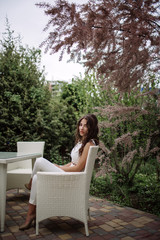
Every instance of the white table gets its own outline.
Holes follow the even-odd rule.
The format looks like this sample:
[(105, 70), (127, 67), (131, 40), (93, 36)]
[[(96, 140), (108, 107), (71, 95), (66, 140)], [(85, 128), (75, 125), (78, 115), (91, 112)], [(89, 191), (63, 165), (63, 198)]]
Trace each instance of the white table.
[(3, 232), (4, 230), (5, 220), (6, 202), (6, 195), (7, 177), (7, 165), (8, 163), (12, 163), (17, 161), (21, 161), (25, 160), (32, 159), (32, 166), (34, 163), (35, 159), (42, 156), (42, 154), (38, 153), (31, 154), (27, 154), (14, 152), (0, 152), (0, 222), (1, 224), (0, 228), (0, 232)]

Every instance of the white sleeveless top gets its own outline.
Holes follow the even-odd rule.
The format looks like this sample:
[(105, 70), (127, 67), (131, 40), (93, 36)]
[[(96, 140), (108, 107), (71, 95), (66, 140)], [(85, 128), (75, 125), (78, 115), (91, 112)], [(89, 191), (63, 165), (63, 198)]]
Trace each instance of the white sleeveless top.
[[(72, 150), (71, 153), (71, 166), (77, 165), (80, 155), (79, 157), (79, 149), (80, 149), (82, 145), (83, 144), (79, 142), (79, 144), (78, 142)], [(95, 144), (96, 145), (94, 141), (95, 140), (92, 140), (93, 144)]]
[(76, 165), (78, 163), (79, 157), (79, 149), (81, 148), (82, 144), (83, 143), (77, 143), (73, 149), (72, 148), (71, 155), (71, 161), (73, 165)]

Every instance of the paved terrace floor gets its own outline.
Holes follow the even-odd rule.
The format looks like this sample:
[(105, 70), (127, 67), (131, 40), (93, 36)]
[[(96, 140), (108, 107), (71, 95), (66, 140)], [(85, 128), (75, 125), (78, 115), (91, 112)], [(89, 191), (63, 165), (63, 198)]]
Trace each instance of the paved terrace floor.
[(66, 217), (60, 217), (52, 218), (45, 220), (40, 223), (40, 235), (36, 236), (35, 232), (35, 228), (33, 227), (25, 231), (19, 231), (19, 226), (24, 223), (28, 207), (28, 203), (29, 193), (22, 190), (18, 193), (14, 190), (7, 192), (7, 200), (5, 232), (0, 233), (0, 239), (5, 240), (29, 240), (33, 239), (56, 240), (74, 240), (72, 239), (81, 240), (99, 240), (103, 239), (116, 240), (132, 240), (136, 239), (151, 240), (160, 240), (160, 218), (154, 215), (128, 207), (120, 207), (108, 201), (91, 197), (90, 200), (91, 219), (89, 222), (89, 228), (90, 236), (88, 237), (85, 236), (84, 227), (82, 223), (76, 220)]

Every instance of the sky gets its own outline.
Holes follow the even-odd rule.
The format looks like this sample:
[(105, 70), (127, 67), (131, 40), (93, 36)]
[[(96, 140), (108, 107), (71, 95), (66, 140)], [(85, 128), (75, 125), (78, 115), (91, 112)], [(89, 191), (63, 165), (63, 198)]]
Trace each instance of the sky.
[[(12, 31), (14, 29), (14, 36), (20, 36), (22, 40), (22, 45), (24, 46), (28, 45), (29, 48), (36, 47), (34, 48), (39, 48), (42, 41), (46, 39), (47, 35), (43, 30), (46, 25), (48, 21), (48, 17), (44, 13), (43, 8), (36, 7), (35, 4), (41, 2), (53, 3), (56, 1), (54, 0), (0, 0), (0, 39), (2, 39), (6, 26), (6, 17), (7, 17)], [(65, 81), (70, 82), (74, 76), (79, 76), (84, 74), (84, 70), (83, 66), (77, 63), (66, 63), (69, 58), (67, 54), (62, 61), (59, 61), (59, 55), (58, 53), (50, 55), (49, 53), (44, 53), (44, 48), (45, 47), (41, 48), (42, 54), (42, 59), (41, 63), (42, 67), (45, 66), (45, 72), (46, 80), (51, 81), (61, 80)], [(87, 0), (68, 0), (78, 3), (83, 3), (87, 2)]]

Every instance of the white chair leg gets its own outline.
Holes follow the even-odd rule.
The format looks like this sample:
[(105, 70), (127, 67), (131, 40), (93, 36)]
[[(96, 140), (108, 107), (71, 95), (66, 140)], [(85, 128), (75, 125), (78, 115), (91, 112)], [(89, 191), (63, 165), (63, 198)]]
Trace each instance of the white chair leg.
[(88, 223), (83, 224), (85, 225), (85, 230), (86, 236), (89, 236)]
[(39, 235), (39, 224), (37, 220), (36, 223), (36, 235)]

